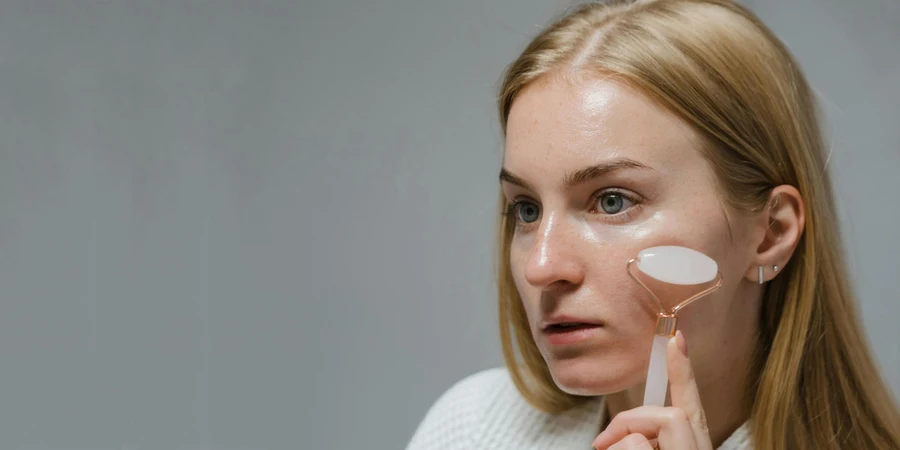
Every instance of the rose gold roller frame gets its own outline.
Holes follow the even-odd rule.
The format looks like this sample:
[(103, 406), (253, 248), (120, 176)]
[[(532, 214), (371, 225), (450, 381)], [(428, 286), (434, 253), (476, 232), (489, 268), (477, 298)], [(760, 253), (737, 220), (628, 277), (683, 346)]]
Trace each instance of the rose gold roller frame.
[[(634, 268), (647, 251), (658, 250), (664, 247), (655, 247), (641, 252), (638, 257), (630, 260), (625, 269), (631, 277), (653, 297), (659, 307), (655, 335), (653, 339), (644, 393), (644, 405), (664, 406), (668, 384), (667, 361), (667, 345), (670, 338), (674, 336), (677, 329), (677, 321), (679, 312), (684, 308), (695, 301), (708, 295), (723, 285), (723, 279), (714, 260), (699, 252), (681, 246), (679, 251), (686, 250), (690, 253), (700, 254), (715, 266), (715, 276), (707, 281), (689, 282), (662, 279), (647, 272), (639, 267), (636, 269), (661, 282), (686, 286), (707, 284), (712, 282), (712, 285), (681, 302), (668, 312), (662, 301), (634, 272)], [(692, 265), (688, 264), (689, 270), (694, 269)], [(645, 256), (651, 256), (655, 253), (650, 253)], [(658, 266), (656, 270), (659, 276)]]
[(652, 296), (659, 306), (660, 310), (658, 314), (655, 334), (662, 336), (673, 337), (677, 328), (677, 315), (683, 308), (697, 300), (711, 293), (721, 287), (723, 280), (721, 275), (718, 271), (714, 280), (715, 284), (683, 301), (674, 307), (671, 312), (667, 312), (664, 307), (662, 302), (648, 286), (633, 273), (632, 268), (639, 258), (632, 258), (627, 265), (627, 273)]

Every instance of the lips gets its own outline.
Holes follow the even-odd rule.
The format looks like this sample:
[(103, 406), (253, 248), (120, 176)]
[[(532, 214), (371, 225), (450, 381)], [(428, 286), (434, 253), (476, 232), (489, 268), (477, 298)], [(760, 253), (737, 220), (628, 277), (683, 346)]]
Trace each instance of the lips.
[(603, 325), (599, 321), (571, 316), (564, 316), (561, 315), (549, 318), (542, 322), (541, 329), (545, 331), (571, 331), (574, 329), (590, 327), (598, 327)]
[(564, 332), (573, 331), (585, 328), (592, 327), (596, 327), (600, 325), (594, 324), (585, 323), (577, 322), (564, 322), (566, 323), (551, 324), (546, 326), (544, 329), (545, 332)]
[(569, 316), (556, 316), (545, 321), (542, 325), (542, 333), (547, 343), (554, 347), (580, 345), (588, 343), (598, 336), (602, 328), (602, 324), (592, 321), (586, 319)]

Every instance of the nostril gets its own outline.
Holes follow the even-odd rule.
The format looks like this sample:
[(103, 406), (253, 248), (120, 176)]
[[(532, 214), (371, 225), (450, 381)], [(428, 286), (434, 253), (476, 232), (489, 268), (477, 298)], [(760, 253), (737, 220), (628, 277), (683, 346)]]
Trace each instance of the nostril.
[(557, 280), (544, 287), (544, 292), (556, 295), (569, 293), (574, 291), (578, 289), (578, 284), (565, 280)]

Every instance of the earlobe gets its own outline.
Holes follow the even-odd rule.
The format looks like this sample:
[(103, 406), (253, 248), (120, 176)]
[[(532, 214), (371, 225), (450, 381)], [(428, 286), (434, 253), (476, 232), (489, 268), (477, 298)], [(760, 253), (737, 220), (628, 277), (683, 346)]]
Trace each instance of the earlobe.
[[(762, 265), (758, 265), (758, 284), (763, 284), (768, 281), (766, 273), (766, 269)], [(779, 269), (779, 266), (775, 265), (771, 267), (773, 273), (777, 273)], [(771, 277), (774, 278), (774, 275)]]

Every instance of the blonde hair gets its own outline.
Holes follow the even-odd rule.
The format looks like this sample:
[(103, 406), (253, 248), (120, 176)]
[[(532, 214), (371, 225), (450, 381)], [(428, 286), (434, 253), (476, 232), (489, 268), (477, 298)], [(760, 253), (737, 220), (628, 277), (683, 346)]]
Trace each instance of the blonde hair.
[[(539, 33), (505, 72), (497, 103), (504, 135), (510, 110), (518, 94), (537, 79), (561, 69), (572, 68), (607, 74), (638, 89), (687, 122), (705, 137), (707, 144), (703, 151), (715, 170), (720, 191), (731, 208), (758, 212), (765, 206), (772, 188), (783, 183), (797, 187), (805, 202), (806, 227), (790, 263), (768, 284), (762, 304), (756, 357), (751, 362), (751, 385), (747, 386), (754, 446), (764, 449), (900, 449), (900, 413), (871, 356), (865, 334), (861, 329), (842, 253), (829, 178), (824, 169), (824, 146), (812, 92), (793, 57), (779, 40), (752, 12), (727, 0), (664, 0), (660, 1), (616, 1), (580, 5)], [(525, 312), (510, 271), (509, 257), (514, 221), (501, 214), (497, 239), (497, 274), (501, 339), (506, 364), (519, 391), (534, 406), (547, 412), (563, 412), (587, 399), (564, 393), (556, 386), (530, 332)]]

